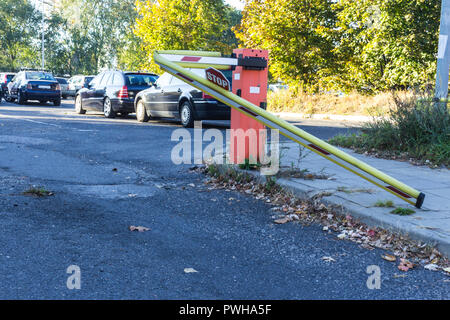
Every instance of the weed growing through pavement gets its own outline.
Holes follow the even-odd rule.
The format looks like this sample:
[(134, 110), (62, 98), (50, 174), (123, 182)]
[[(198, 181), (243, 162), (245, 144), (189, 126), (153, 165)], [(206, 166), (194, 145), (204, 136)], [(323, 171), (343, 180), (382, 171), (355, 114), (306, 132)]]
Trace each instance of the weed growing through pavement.
[(403, 216), (411, 215), (411, 214), (415, 213), (415, 211), (411, 209), (407, 208), (398, 207), (390, 212), (393, 214), (395, 214)]
[(378, 201), (373, 205), (376, 207), (394, 207), (394, 205), (393, 201), (389, 200), (387, 201)]
[(27, 190), (23, 192), (24, 195), (28, 195), (32, 196), (41, 197), (50, 196), (54, 194), (43, 187), (38, 187), (32, 186), (34, 187), (31, 187)]

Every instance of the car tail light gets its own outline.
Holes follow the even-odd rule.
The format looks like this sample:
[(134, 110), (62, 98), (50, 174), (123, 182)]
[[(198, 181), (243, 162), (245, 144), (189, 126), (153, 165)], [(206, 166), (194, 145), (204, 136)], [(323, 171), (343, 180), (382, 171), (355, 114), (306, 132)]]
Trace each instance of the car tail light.
[(203, 92), (202, 93), (202, 98), (205, 99), (215, 99), (213, 97)]
[(2, 81), (2, 83), (6, 84), (7, 82), (7, 76), (5, 73), (4, 78)]
[(118, 98), (127, 98), (129, 97), (128, 93), (128, 89), (127, 86), (123, 86), (120, 90), (118, 94)]
[(30, 83), (27, 84), (27, 89), (32, 89), (32, 84)]

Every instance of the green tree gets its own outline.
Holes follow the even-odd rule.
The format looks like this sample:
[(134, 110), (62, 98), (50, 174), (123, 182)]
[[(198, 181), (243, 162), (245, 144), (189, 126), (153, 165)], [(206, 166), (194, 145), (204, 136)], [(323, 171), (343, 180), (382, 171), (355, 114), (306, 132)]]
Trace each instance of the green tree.
[(135, 8), (134, 0), (63, 0), (61, 14), (67, 22), (66, 32), (68, 35), (67, 45), (69, 49), (68, 64), (73, 73), (97, 73), (101, 68), (116, 67), (118, 58), (122, 49), (127, 43), (129, 36), (132, 32), (131, 28), (134, 24), (135, 19), (137, 15)]
[(27, 66), (36, 59), (36, 52), (31, 49), (36, 33), (39, 15), (31, 4), (26, 0), (0, 0), (0, 54), (2, 66), (5, 69), (14, 70), (22, 66)]
[(157, 66), (151, 63), (151, 58), (154, 50), (170, 49), (175, 50), (195, 50), (220, 51), (229, 54), (236, 44), (236, 39), (231, 30), (231, 25), (238, 22), (240, 17), (236, 10), (224, 4), (224, 0), (161, 0), (157, 1), (147, 0), (137, 0), (137, 7), (139, 15), (136, 21), (135, 33), (141, 40), (141, 45), (146, 53), (146, 57), (142, 63), (142, 67), (154, 71), (158, 70)]
[(337, 57), (333, 50), (336, 42), (334, 29), (336, 21), (336, 14), (332, 7), (332, 0), (247, 0), (245, 4), (241, 26), (235, 29), (237, 36), (244, 47), (266, 49), (270, 51), (270, 73), (274, 78), (287, 82), (292, 86), (306, 90), (317, 90), (328, 85), (327, 79), (336, 74), (337, 62)]
[(339, 40), (334, 51), (339, 55), (340, 68), (341, 72), (334, 77), (337, 83), (342, 87), (348, 90), (356, 89), (370, 93), (383, 90), (416, 86), (431, 83), (435, 75), (437, 46), (438, 38), (441, 0), (341, 0), (335, 4), (334, 8), (338, 16), (338, 26)]

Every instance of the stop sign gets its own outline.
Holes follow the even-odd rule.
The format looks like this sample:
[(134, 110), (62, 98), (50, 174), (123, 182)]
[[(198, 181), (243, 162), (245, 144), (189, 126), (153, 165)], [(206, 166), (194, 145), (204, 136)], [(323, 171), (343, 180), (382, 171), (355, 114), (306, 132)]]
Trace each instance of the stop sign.
[(222, 88), (228, 91), (230, 90), (230, 84), (228, 80), (223, 74), (223, 73), (218, 70), (214, 68), (210, 67), (210, 68), (205, 69), (207, 81), (208, 80)]

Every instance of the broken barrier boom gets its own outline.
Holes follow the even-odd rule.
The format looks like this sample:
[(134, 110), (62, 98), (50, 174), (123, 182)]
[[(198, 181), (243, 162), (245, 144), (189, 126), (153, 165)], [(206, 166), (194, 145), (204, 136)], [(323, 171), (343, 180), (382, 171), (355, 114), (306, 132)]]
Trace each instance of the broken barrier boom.
[[(234, 66), (240, 65), (239, 59), (232, 57), (224, 57), (218, 52), (171, 50), (173, 51), (155, 51), (153, 56), (155, 61), (162, 69), (235, 109), (273, 129), (278, 129), (280, 133), (310, 150), (383, 189), (420, 209), (424, 201), (425, 195), (417, 190), (403, 183), (339, 149), (274, 115), (240, 97), (193, 73), (185, 68), (199, 68), (204, 69), (210, 67), (218, 69), (230, 69)], [(415, 202), (410, 199), (415, 199)]]

